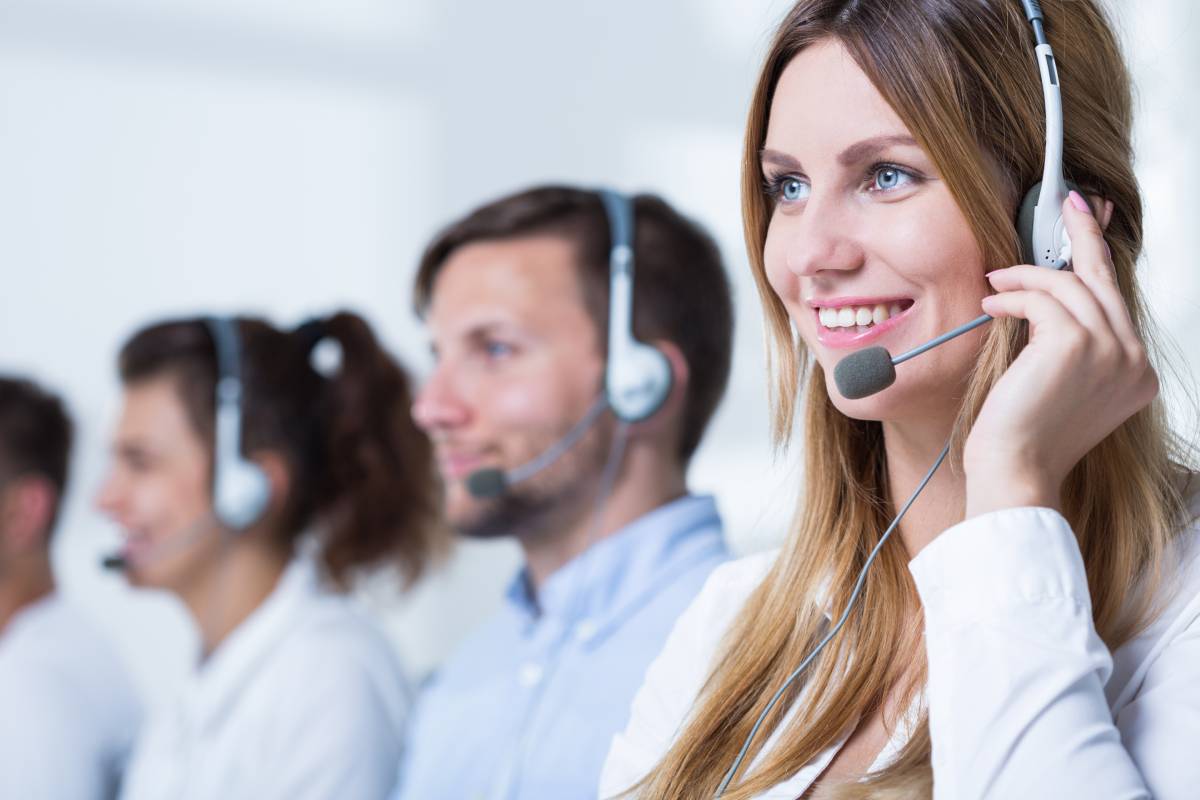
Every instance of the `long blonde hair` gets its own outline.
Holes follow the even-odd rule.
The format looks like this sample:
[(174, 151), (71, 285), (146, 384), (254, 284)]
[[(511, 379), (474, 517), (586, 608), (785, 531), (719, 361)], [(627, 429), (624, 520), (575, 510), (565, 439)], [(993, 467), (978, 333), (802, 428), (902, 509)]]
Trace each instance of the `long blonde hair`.
[[(823, 634), (827, 621), (814, 599), (822, 586), (830, 608), (843, 608), (859, 570), (893, 514), (880, 423), (846, 418), (830, 402), (821, 369), (817, 371), (766, 277), (762, 253), (773, 205), (763, 192), (759, 161), (774, 89), (785, 66), (803, 47), (829, 37), (842, 43), (928, 153), (972, 228), (989, 270), (1020, 262), (1014, 219), (1019, 195), (1040, 178), (1044, 147), (1043, 99), (1033, 50), (1033, 37), (1018, 0), (800, 0), (782, 22), (770, 47), (753, 96), (744, 143), (742, 171), (743, 214), (749, 258), (766, 316), (776, 441), (785, 442), (792, 431), (802, 383), (807, 376), (804, 438), (807, 464), (803, 496), (783, 551), (735, 620), (683, 730), (659, 764), (635, 789), (639, 798), (709, 800), (769, 698)], [(1172, 441), (1160, 402), (1132, 416), (1075, 466), (1062, 488), (1063, 511), (1079, 539), (1087, 573), (1096, 629), (1111, 649), (1131, 638), (1151, 617), (1150, 592), (1129, 592), (1137, 584), (1151, 588), (1182, 514)], [(924, 677), (903, 683), (894, 662), (895, 642), (910, 640), (920, 608), (903, 543), (894, 538), (881, 550), (854, 615), (808, 671), (805, 686), (795, 686), (764, 722), (744, 764), (749, 765), (803, 690), (806, 698), (760, 766), (747, 776), (744, 768), (724, 796), (730, 800), (753, 797), (791, 776), (897, 691), (904, 709)], [(1142, 340), (1153, 344), (1134, 269), (1142, 244), (1142, 204), (1132, 167), (1130, 83), (1114, 32), (1095, 0), (1043, 0), (1047, 32), (1059, 62), (1065, 114), (1065, 172), (1082, 188), (1112, 201), (1115, 208), (1106, 233), (1121, 290)], [(839, 799), (926, 798), (932, 793), (928, 723), (923, 718), (895, 762), (867, 780), (838, 787)], [(991, 324), (962, 403), (956, 454), (990, 388), (1016, 357), (1028, 336), (1024, 324), (1006, 320)]]

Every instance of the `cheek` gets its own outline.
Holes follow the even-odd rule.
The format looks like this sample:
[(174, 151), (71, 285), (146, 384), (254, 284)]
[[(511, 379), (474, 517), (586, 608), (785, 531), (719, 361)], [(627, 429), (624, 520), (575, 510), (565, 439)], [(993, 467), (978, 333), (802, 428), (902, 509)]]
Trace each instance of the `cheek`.
[(520, 380), (514, 381), (497, 382), (490, 386), (482, 397), (486, 397), (486, 402), (481, 404), (481, 408), (493, 424), (505, 427), (523, 427), (537, 420), (552, 416), (556, 405), (548, 386), (542, 385), (538, 381)]
[(133, 515), (142, 522), (150, 525), (153, 530), (162, 533), (168, 532), (179, 522), (194, 519), (204, 512), (210, 504), (207, 482), (198, 473), (174, 474), (165, 471), (142, 476), (131, 484), (130, 491), (130, 505)]
[(788, 267), (786, 248), (784, 244), (785, 237), (777, 224), (773, 222), (768, 229), (763, 251), (764, 270), (768, 282), (775, 294), (786, 304), (798, 297), (799, 289), (798, 279)]

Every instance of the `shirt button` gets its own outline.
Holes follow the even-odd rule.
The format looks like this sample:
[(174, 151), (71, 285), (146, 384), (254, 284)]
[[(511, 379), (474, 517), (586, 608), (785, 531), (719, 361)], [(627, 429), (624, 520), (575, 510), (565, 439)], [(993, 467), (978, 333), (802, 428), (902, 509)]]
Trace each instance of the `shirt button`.
[(521, 686), (528, 688), (533, 688), (542, 680), (544, 670), (542, 666), (535, 662), (527, 662), (521, 666), (518, 675), (518, 680)]

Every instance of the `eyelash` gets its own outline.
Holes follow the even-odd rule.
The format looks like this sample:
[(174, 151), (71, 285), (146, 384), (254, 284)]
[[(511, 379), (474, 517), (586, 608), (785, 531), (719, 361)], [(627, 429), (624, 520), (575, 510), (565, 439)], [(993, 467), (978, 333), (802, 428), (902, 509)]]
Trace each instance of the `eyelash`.
[[(912, 170), (891, 162), (877, 162), (870, 167), (862, 179), (864, 183), (873, 182), (882, 171), (893, 170), (907, 176), (915, 185), (923, 181), (923, 177)], [(778, 205), (781, 201), (782, 189), (783, 184), (789, 180), (797, 179), (797, 175), (790, 173), (764, 175), (763, 184), (764, 195)], [(868, 189), (873, 193), (885, 193), (896, 190), (875, 189)]]

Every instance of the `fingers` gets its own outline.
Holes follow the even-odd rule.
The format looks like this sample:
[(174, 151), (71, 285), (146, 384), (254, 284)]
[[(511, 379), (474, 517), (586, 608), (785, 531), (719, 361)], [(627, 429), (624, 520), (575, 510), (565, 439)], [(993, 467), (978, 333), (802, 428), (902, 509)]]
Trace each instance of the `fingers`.
[(1089, 336), (1078, 320), (1052, 295), (1043, 291), (1018, 289), (984, 297), (981, 305), (984, 311), (994, 317), (1010, 317), (1028, 320), (1035, 332), (1041, 327), (1054, 328), (1054, 340), (1069, 343), (1077, 341), (1082, 345)]
[(1071, 191), (1063, 206), (1064, 225), (1071, 240), (1072, 259), (1074, 271), (1089, 284), (1093, 281), (1103, 281), (1111, 285), (1116, 286), (1116, 277), (1099, 222), (1093, 215), (1085, 199), (1075, 191)]
[(1006, 293), (1017, 290), (1034, 290), (1050, 294), (1064, 306), (1078, 322), (1098, 335), (1114, 337), (1108, 317), (1090, 288), (1075, 273), (1056, 271), (1042, 267), (1018, 266), (989, 273), (987, 277), (997, 292)]
[(1063, 207), (1064, 223), (1071, 240), (1073, 256), (1073, 270), (1092, 291), (1097, 301), (1104, 310), (1114, 331), (1127, 345), (1137, 338), (1123, 297), (1120, 293), (1112, 260), (1100, 225), (1084, 199), (1076, 192), (1072, 191)]

